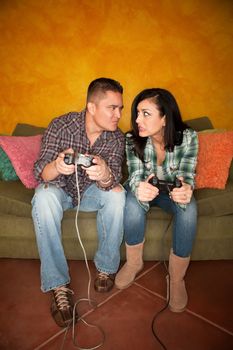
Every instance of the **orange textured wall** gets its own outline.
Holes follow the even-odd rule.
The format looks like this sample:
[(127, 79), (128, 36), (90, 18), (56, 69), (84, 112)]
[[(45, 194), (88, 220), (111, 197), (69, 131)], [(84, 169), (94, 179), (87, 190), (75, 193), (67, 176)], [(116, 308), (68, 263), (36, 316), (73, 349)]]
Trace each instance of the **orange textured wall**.
[(53, 117), (69, 111), (83, 109), (85, 102), (86, 88), (91, 80), (101, 76), (107, 76), (119, 80), (125, 88), (124, 99), (125, 108), (120, 125), (124, 132), (130, 127), (130, 106), (133, 98), (142, 88), (160, 86), (168, 89), (177, 97), (184, 119), (206, 115), (210, 117), (216, 127), (233, 128), (233, 100), (232, 96), (233, 70), (233, 2), (229, 0), (163, 0), (159, 1), (149, 0), (120, 0), (116, 1), (102, 0), (51, 0), (45, 1), (23, 0), (0, 0), (0, 74), (1, 78), (0, 91), (0, 133), (10, 133), (17, 122), (29, 123), (46, 126)]

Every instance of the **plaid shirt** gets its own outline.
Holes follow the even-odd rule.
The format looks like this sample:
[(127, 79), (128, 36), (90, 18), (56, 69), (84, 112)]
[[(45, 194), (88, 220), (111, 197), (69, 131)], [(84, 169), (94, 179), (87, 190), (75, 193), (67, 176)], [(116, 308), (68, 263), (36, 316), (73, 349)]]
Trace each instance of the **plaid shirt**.
[[(183, 141), (181, 145), (175, 146), (173, 152), (166, 151), (165, 159), (162, 165), (163, 174), (166, 181), (174, 181), (175, 177), (184, 177), (184, 182), (189, 184), (194, 187), (195, 170), (197, 161), (198, 143), (197, 133), (193, 130), (187, 128), (183, 133)], [(151, 173), (157, 173), (157, 159), (155, 150), (151, 138), (148, 137), (144, 153), (145, 164), (135, 155), (133, 142), (130, 133), (126, 133), (126, 152), (129, 177), (127, 181), (132, 191), (136, 196), (136, 190), (140, 182), (145, 180)], [(138, 202), (147, 210), (149, 210), (149, 202)], [(187, 206), (180, 204), (180, 207), (184, 208)]]
[[(113, 177), (113, 184), (107, 188), (102, 188), (97, 184), (102, 190), (109, 190), (116, 186), (121, 181), (121, 166), (124, 155), (124, 135), (118, 128), (115, 132), (103, 131), (93, 145), (91, 146), (86, 134), (85, 125), (85, 117), (86, 111), (84, 110), (81, 112), (71, 112), (60, 117), (56, 118), (52, 121), (43, 135), (41, 148), (39, 158), (34, 165), (34, 173), (36, 178), (40, 183), (44, 182), (40, 175), (47, 164), (56, 159), (59, 153), (69, 148), (71, 148), (80, 153), (85, 154), (99, 155), (104, 159), (112, 171)], [(62, 188), (72, 197), (74, 206), (78, 205), (77, 195), (76, 178), (75, 173), (69, 176), (60, 174), (57, 178), (50, 182)], [(81, 197), (85, 190), (93, 181), (86, 174), (85, 170), (78, 166), (78, 174), (80, 195)]]

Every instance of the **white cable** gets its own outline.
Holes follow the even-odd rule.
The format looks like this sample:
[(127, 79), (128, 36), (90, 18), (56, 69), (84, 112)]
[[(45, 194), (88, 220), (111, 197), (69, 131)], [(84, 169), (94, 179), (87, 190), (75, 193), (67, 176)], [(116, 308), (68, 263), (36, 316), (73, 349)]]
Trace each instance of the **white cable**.
[(88, 297), (89, 303), (92, 307), (90, 300), (91, 302), (90, 294), (91, 280), (91, 275), (89, 266), (86, 254), (86, 252), (81, 239), (79, 230), (78, 225), (78, 217), (80, 205), (80, 193), (78, 175), (77, 164), (77, 160), (75, 160), (75, 168), (76, 184), (78, 200), (77, 208), (76, 212), (75, 221), (76, 232), (83, 252), (86, 266), (88, 273), (89, 280), (88, 283)]
[(63, 340), (60, 350), (62, 350), (64, 346), (68, 331), (72, 323), (72, 339), (74, 347), (79, 349), (80, 350), (93, 350), (97, 349), (103, 345), (105, 340), (105, 334), (103, 330), (100, 326), (96, 325), (90, 324), (81, 317), (78, 318), (78, 321), (81, 321), (89, 327), (97, 328), (100, 332), (102, 335), (102, 340), (100, 343), (93, 347), (87, 348), (80, 347), (77, 343), (75, 338), (75, 313), (77, 305), (82, 301), (88, 301), (90, 306), (94, 308), (96, 307), (97, 303), (93, 300), (92, 300), (90, 296), (91, 278), (91, 274), (89, 266), (85, 249), (83, 244), (81, 238), (78, 226), (78, 217), (80, 205), (80, 194), (77, 165), (77, 160), (75, 157), (75, 168), (76, 186), (77, 190), (78, 202), (76, 212), (75, 221), (76, 233), (83, 252), (86, 266), (88, 273), (88, 282), (87, 299), (85, 298), (80, 299), (75, 302), (73, 310), (73, 319), (66, 328), (65, 334)]

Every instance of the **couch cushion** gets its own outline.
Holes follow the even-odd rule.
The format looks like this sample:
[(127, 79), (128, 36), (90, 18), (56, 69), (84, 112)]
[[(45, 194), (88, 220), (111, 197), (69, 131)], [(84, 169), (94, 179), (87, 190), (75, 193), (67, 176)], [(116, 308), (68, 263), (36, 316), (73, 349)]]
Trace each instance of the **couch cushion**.
[[(34, 189), (28, 189), (19, 181), (11, 181), (7, 182), (3, 181), (0, 181), (0, 213), (4, 214), (31, 218), (31, 212), (32, 208), (31, 204), (31, 200), (34, 194)], [(64, 215), (64, 219), (75, 218), (75, 210), (67, 210)], [(96, 212), (83, 213), (78, 214), (81, 216), (87, 218), (91, 218), (96, 216)]]
[(33, 136), (41, 134), (43, 134), (46, 129), (47, 128), (32, 125), (28, 124), (20, 123), (18, 123), (13, 131), (12, 135), (15, 136)]
[[(8, 182), (0, 181), (0, 212), (5, 214), (26, 217), (31, 217), (31, 200), (35, 190), (25, 188), (20, 181), (10, 181)], [(228, 181), (228, 183), (225, 190), (204, 189), (196, 190), (195, 189), (194, 194), (198, 204), (198, 210), (199, 216), (219, 216), (233, 214), (233, 181)], [(171, 216), (160, 209), (155, 207), (148, 213), (148, 219), (167, 219)], [(64, 219), (74, 218), (74, 210), (67, 210), (64, 215)], [(90, 217), (94, 217), (96, 213), (84, 213), (80, 212), (80, 216)]]
[(6, 214), (12, 214), (18, 216), (22, 216), (27, 217), (31, 216), (31, 199), (33, 195), (34, 191), (30, 189), (25, 188), (25, 186), (19, 181), (10, 181), (8, 182), (0, 181), (0, 212)]
[(224, 190), (216, 189), (199, 189), (194, 191), (194, 195), (197, 201), (198, 205), (198, 211), (199, 215), (204, 216), (219, 216), (233, 214), (233, 181), (229, 180)]

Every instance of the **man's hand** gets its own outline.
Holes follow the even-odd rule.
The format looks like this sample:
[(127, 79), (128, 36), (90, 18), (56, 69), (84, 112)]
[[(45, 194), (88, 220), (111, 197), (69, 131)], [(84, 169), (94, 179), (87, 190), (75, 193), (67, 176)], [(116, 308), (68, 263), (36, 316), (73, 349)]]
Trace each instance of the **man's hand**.
[(64, 162), (64, 158), (66, 153), (74, 153), (74, 150), (70, 148), (71, 149), (64, 150), (63, 152), (59, 153), (57, 158), (56, 159), (54, 163), (56, 169), (59, 174), (68, 175), (70, 175), (74, 173), (75, 169), (75, 165), (73, 164), (71, 164), (69, 165)]
[(92, 166), (87, 168), (82, 166), (82, 169), (84, 169), (91, 180), (97, 181), (100, 182), (102, 181), (105, 182), (110, 178), (111, 174), (111, 172), (107, 164), (104, 159), (99, 156), (95, 155), (93, 161), (96, 165), (92, 165)]
[(179, 177), (182, 183), (182, 187), (178, 188), (174, 188), (170, 194), (171, 197), (174, 202), (182, 204), (186, 204), (190, 203), (193, 192), (191, 185), (188, 184), (184, 182), (184, 178), (183, 177)]
[(56, 178), (61, 174), (68, 175), (70, 175), (74, 173), (75, 168), (74, 164), (68, 165), (64, 162), (65, 153), (74, 153), (73, 149), (67, 149), (60, 153), (56, 159), (46, 165), (43, 170), (41, 174), (42, 179), (47, 182), (50, 181), (54, 180)]
[(157, 187), (155, 187), (149, 183), (148, 184), (149, 179), (153, 177), (154, 175), (155, 174), (150, 174), (146, 180), (140, 182), (137, 188), (136, 194), (137, 198), (141, 201), (150, 201), (157, 197), (159, 193), (159, 191)]

